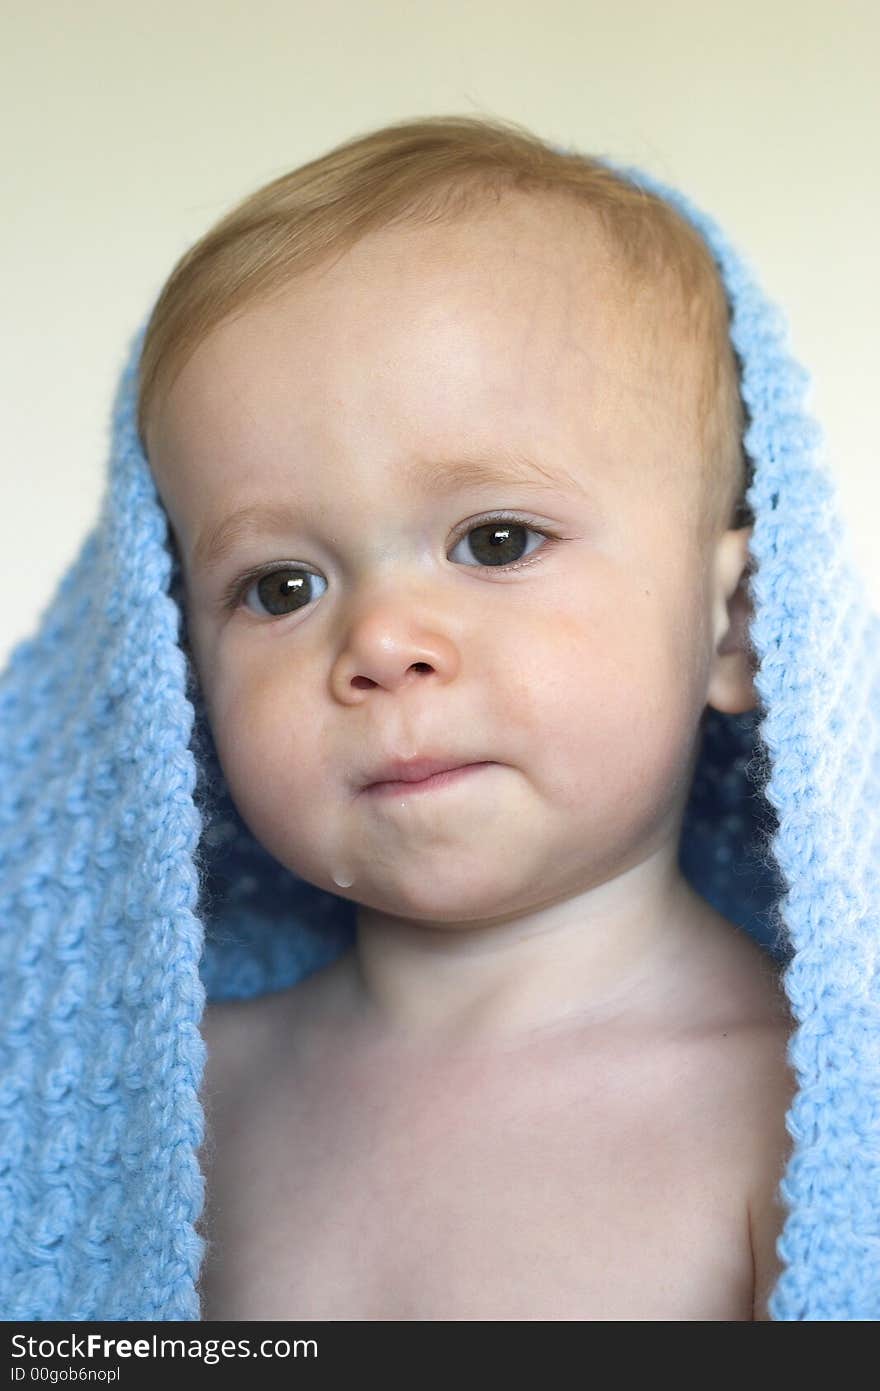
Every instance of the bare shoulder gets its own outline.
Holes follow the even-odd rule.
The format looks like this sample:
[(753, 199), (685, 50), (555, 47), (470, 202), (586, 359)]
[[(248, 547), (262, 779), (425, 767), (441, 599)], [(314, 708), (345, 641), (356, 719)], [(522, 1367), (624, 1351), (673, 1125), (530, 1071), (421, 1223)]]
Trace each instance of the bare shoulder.
[(783, 984), (781, 966), (748, 934), (712, 911), (705, 919), (707, 949), (703, 964), (708, 1028), (706, 1034), (710, 1072), (717, 1068), (716, 1085), (722, 1074), (730, 1085), (722, 1089), (732, 1129), (739, 1134), (731, 1149), (736, 1153), (736, 1166), (754, 1272), (752, 1320), (769, 1321), (767, 1302), (783, 1267), (775, 1249), (787, 1215), (778, 1191), (793, 1145), (785, 1121), (798, 1086), (788, 1058), (789, 1043), (795, 1024)]
[(753, 1321), (769, 1321), (767, 1302), (783, 1268), (776, 1247), (785, 1221), (786, 1211), (778, 1188), (792, 1151), (792, 1139), (787, 1130), (786, 1117), (797, 1090), (796, 1078), (788, 1060), (788, 1045), (793, 1021), (774, 1017), (761, 1028), (755, 1027), (752, 1043), (752, 1065), (756, 1082), (752, 1127), (754, 1154), (748, 1192), (749, 1231), (754, 1265)]
[(206, 1045), (208, 1069), (229, 1078), (238, 1068), (245, 1067), (255, 1045), (268, 1026), (270, 1010), (266, 1007), (273, 997), (263, 996), (252, 999), (233, 1000), (209, 1003), (204, 1010), (201, 1023), (201, 1033)]
[(754, 1270), (753, 1321), (769, 1321), (767, 1302), (783, 1267), (775, 1249), (787, 1215), (778, 1190), (791, 1153), (792, 1141), (786, 1126), (787, 1115), (798, 1087), (789, 1059), (789, 1043), (795, 1024), (782, 980), (781, 967), (759, 945), (736, 928), (729, 963), (734, 972), (736, 1005), (741, 1021), (736, 1057), (742, 1086), (737, 1089), (748, 1121), (745, 1171), (748, 1230)]
[(318, 971), (286, 989), (250, 998), (209, 1003), (204, 1010), (200, 1028), (207, 1051), (204, 1085), (206, 1098), (233, 1097), (240, 1087), (251, 1088), (257, 1079), (268, 1076), (276, 1067), (290, 1066), (305, 1049), (314, 1024), (325, 1018), (336, 996), (333, 988), (342, 973), (335, 963)]
[(201, 1093), (207, 1127), (204, 1157), (213, 1149), (221, 1118), (231, 1107), (234, 1111), (237, 1096), (255, 1074), (257, 1046), (267, 1027), (265, 1004), (262, 997), (254, 1000), (237, 1000), (209, 1003), (204, 1009), (200, 1029), (206, 1048), (206, 1056)]

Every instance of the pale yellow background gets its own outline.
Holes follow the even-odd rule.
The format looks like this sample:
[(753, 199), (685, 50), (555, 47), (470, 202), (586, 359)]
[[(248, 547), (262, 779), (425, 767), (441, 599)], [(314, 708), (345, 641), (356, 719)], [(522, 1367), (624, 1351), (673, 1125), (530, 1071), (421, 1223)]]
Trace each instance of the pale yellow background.
[(719, 221), (789, 317), (793, 350), (814, 377), (810, 405), (823, 427), (855, 553), (880, 608), (877, 451), (879, 298), (877, 269), (880, 6), (872, 0), (666, 0), (324, 0), (152, 0), (148, 3), (6, 0), (0, 65), (4, 190), (0, 242), (3, 283), (0, 663), (15, 640), (29, 633), (97, 513), (104, 483), (112, 398), (126, 347), (179, 254), (234, 202), (268, 180), (350, 136), (389, 121), (433, 113), (481, 114), (515, 119), (552, 141), (637, 164), (684, 190)]

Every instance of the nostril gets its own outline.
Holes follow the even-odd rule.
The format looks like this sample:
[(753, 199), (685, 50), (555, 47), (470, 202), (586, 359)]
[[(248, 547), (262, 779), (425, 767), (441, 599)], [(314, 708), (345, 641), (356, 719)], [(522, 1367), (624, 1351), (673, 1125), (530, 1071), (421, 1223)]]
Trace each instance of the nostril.
[(419, 662), (412, 665), (412, 670), (427, 671), (431, 670), (430, 664), (423, 662)]

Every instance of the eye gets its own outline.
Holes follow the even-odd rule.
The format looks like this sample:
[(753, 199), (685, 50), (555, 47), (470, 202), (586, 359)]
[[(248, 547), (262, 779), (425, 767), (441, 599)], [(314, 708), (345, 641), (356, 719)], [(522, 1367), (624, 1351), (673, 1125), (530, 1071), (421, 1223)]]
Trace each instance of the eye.
[(496, 516), (492, 519), (469, 525), (451, 553), (451, 558), (455, 558), (454, 552), (462, 543), (466, 542), (479, 565), (504, 570), (518, 569), (523, 563), (523, 538), (530, 533), (551, 542), (555, 538), (547, 531), (511, 517)]
[[(326, 590), (327, 582), (319, 575), (302, 567), (290, 565), (247, 577), (233, 585), (225, 601), (231, 609), (241, 602), (252, 611), (264, 616), (279, 617), (288, 615), (305, 607)], [(247, 599), (253, 592), (257, 597), (260, 608), (253, 608)], [(316, 586), (324, 585), (323, 589), (316, 590)]]
[[(258, 572), (252, 572), (234, 580), (223, 597), (223, 607), (231, 611), (242, 604), (259, 616), (280, 618), (305, 608), (326, 591), (327, 582), (322, 576), (299, 565), (289, 564)], [(545, 540), (541, 552), (562, 538), (547, 530), (514, 517), (498, 515), (469, 524), (454, 543), (450, 558), (466, 565), (454, 553), (467, 543), (478, 564), (467, 567), (491, 569), (504, 573), (514, 571), (537, 562), (541, 557), (530, 558), (532, 553), (526, 549), (528, 535)], [(251, 595), (256, 596), (254, 603), (248, 602)]]

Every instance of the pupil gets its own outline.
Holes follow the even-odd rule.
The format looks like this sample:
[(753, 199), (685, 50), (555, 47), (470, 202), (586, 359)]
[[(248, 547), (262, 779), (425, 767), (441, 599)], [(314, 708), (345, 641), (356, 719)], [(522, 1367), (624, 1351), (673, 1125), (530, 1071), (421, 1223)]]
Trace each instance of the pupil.
[(311, 576), (307, 574), (292, 575), (284, 570), (261, 578), (257, 587), (260, 599), (267, 611), (276, 616), (292, 612), (310, 599)]
[(512, 534), (524, 532), (526, 528), (522, 524), (508, 523), (491, 523), (478, 527), (470, 534), (472, 550), (477, 559), (492, 565), (504, 565), (521, 557), (522, 545), (515, 539), (511, 540)]

